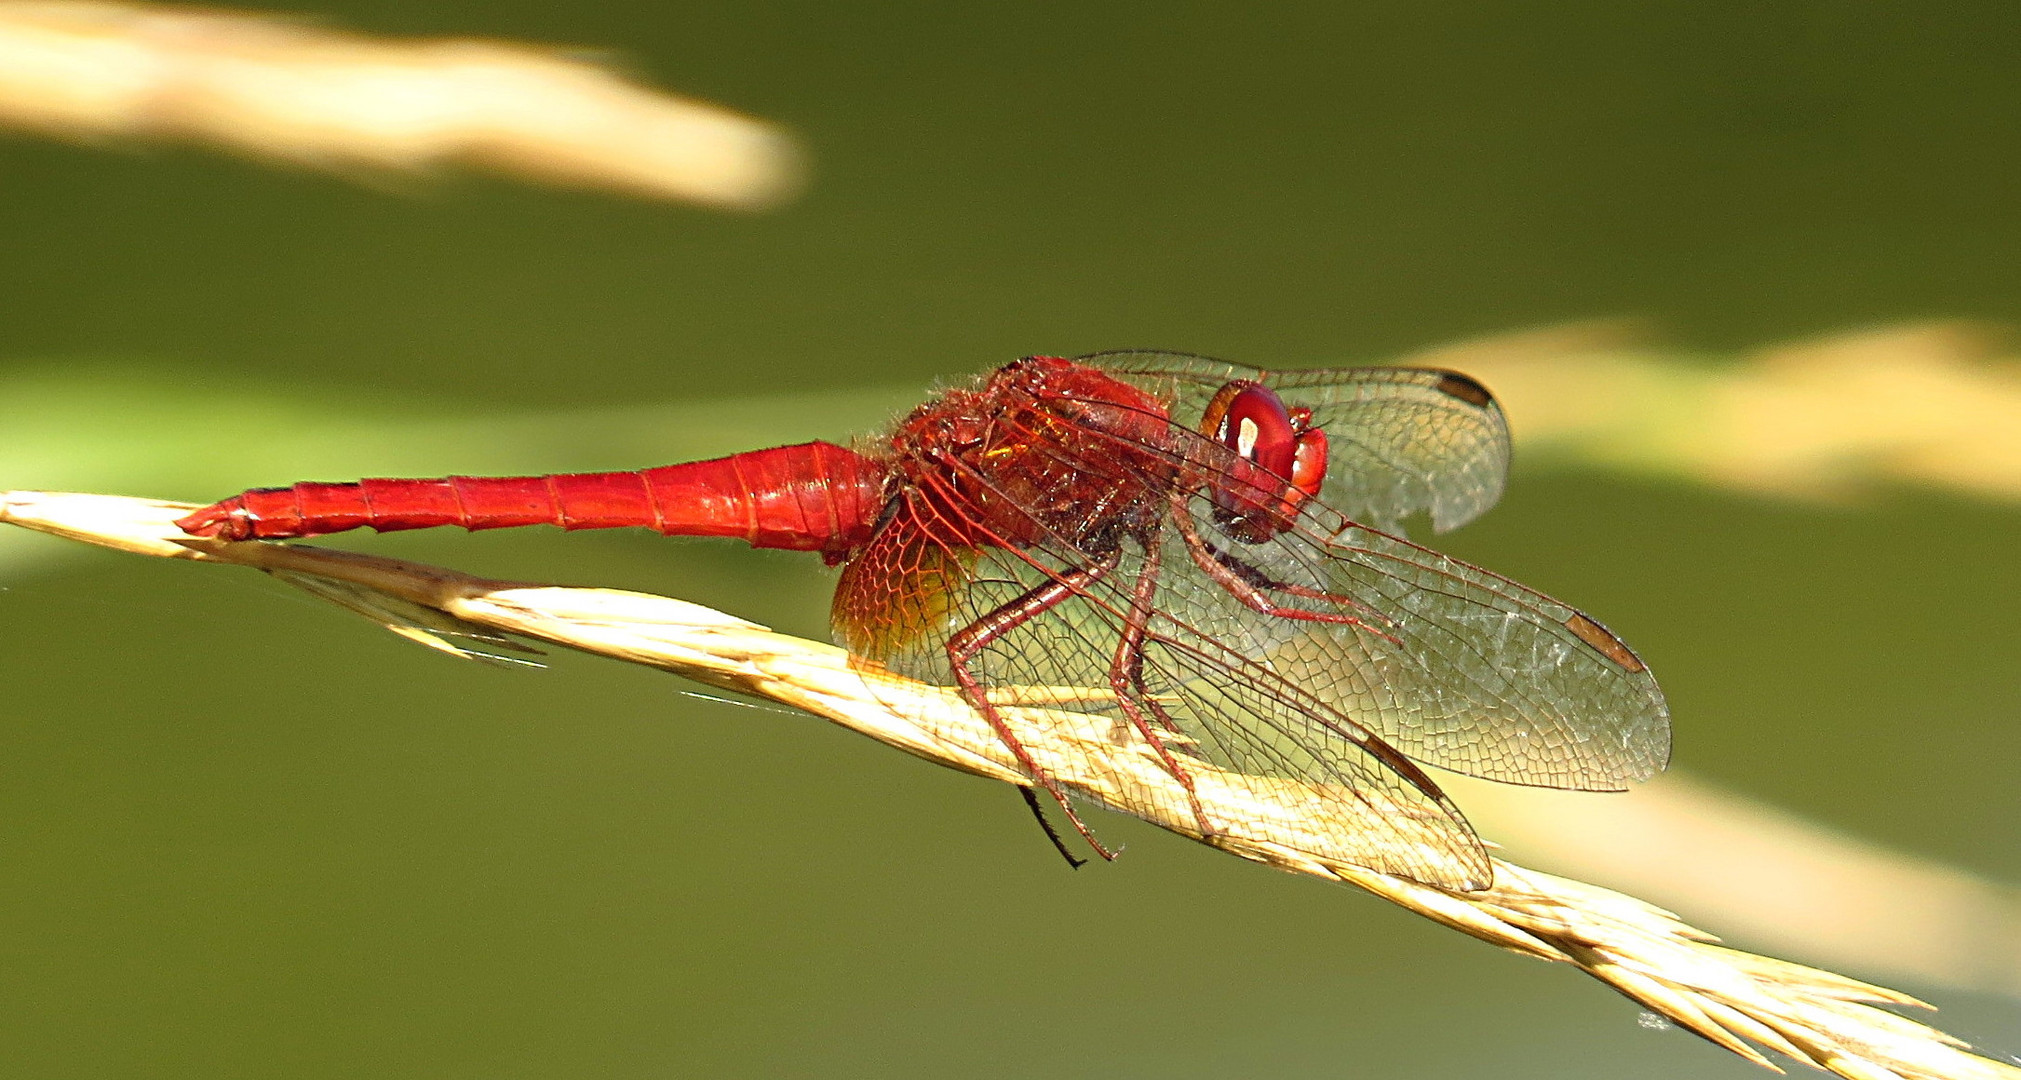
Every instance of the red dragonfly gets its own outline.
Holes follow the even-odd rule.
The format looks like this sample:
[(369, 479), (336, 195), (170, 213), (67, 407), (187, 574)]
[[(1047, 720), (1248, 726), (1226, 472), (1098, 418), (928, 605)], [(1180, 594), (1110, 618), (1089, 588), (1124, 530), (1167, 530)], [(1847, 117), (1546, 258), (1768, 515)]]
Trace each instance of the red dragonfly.
[(1484, 889), (1493, 873), (1480, 839), (1421, 764), (1493, 780), (1566, 789), (1619, 790), (1664, 768), (1671, 743), (1664, 697), (1637, 654), (1592, 618), (1524, 586), (1399, 538), (1400, 520), (1424, 512), (1439, 532), (1474, 519), (1501, 495), (1510, 451), (1504, 415), (1486, 388), (1455, 371), (1379, 367), (1270, 373), (1180, 353), (1114, 352), (1073, 359), (1030, 356), (919, 406), (886, 436), (851, 449), (822, 441), (640, 471), (513, 478), (374, 479), (249, 490), (179, 521), (193, 535), (239, 540), (459, 525), (472, 530), (546, 523), (569, 529), (645, 526), (670, 535), (735, 536), (759, 547), (815, 551), (842, 568), (831, 615), (836, 636), (855, 656), (922, 681), (957, 688), (1099, 854), (1110, 858), (1024, 744), (1033, 733), (995, 704), (1022, 687), (1098, 687), (1065, 707), (1133, 728), (1188, 794), (1201, 836), (1214, 836), (1216, 807), (1201, 800), (1192, 779), (1205, 766), (1253, 783), (1256, 799), (1301, 799), (1304, 819), (1339, 822), (1327, 855), (1435, 885)]

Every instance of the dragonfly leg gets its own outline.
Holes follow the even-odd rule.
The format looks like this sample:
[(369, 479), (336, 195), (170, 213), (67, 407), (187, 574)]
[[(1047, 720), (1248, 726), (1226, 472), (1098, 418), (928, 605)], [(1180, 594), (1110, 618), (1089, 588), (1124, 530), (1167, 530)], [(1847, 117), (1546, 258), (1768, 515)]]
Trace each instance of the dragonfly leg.
[(1277, 592), (1369, 611), (1374, 618), (1384, 618), (1355, 599), (1275, 580), (1259, 569), (1213, 547), (1200, 534), (1191, 519), (1181, 495), (1175, 495), (1172, 518), (1177, 523), (1189, 555), (1200, 569), (1246, 606), (1261, 614), (1290, 619), (1349, 626), (1396, 644), (1402, 644), (1394, 635), (1358, 616), (1343, 613), (1319, 611), (1277, 603), (1268, 596), (1267, 592)]
[(1144, 644), (1148, 636), (1152, 601), (1156, 593), (1160, 548), (1154, 535), (1144, 542), (1145, 560), (1134, 585), (1122, 635), (1108, 674), (1119, 707), (1186, 793), (1190, 807), (1203, 837), (1215, 835), (1201, 804), (1190, 772), (1178, 762), (1145, 714), (1147, 709), (1169, 733), (1184, 734), (1167, 711), (1146, 690), (1143, 674)]
[(1064, 858), (1072, 869), (1078, 869), (1086, 864), (1086, 860), (1076, 858), (1067, 847), (1064, 841), (1045, 814), (1041, 802), (1032, 788), (1018, 785), (1017, 790), (1038, 823), (1059, 854)]
[(1110, 862), (1117, 855), (1102, 844), (1074, 811), (1061, 787), (1036, 761), (1008, 725), (968, 664), (993, 641), (1071, 598), (1114, 570), (1120, 559), (1120, 549), (1094, 565), (1062, 574), (1033, 588), (993, 610), (950, 637), (945, 647), (954, 679), (966, 699), (981, 713), (1021, 767), (1052, 795), (1075, 830), (1101, 858)]

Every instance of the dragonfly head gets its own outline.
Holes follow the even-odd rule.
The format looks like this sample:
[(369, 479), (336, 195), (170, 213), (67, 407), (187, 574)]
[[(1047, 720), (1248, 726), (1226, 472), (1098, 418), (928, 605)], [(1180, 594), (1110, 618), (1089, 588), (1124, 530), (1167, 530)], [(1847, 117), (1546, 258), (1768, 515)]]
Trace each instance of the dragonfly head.
[(1273, 390), (1256, 381), (1240, 380), (1226, 384), (1209, 403), (1201, 422), (1201, 432), (1234, 455), (1229, 468), (1209, 477), (1209, 494), (1216, 508), (1216, 522), (1235, 538), (1256, 544), (1288, 529), (1304, 504), (1319, 492), (1326, 474), (1328, 445), (1325, 433), (1312, 425), (1310, 408), (1289, 408)]

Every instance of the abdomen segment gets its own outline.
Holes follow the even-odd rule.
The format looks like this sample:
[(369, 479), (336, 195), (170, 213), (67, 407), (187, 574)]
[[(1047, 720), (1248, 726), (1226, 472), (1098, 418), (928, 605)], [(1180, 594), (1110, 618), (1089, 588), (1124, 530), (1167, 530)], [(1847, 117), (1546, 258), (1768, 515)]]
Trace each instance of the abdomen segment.
[(369, 527), (382, 532), (453, 525), (472, 530), (544, 524), (570, 529), (647, 527), (665, 534), (736, 537), (755, 546), (840, 553), (862, 543), (881, 508), (885, 473), (881, 464), (833, 443), (815, 442), (639, 471), (501, 478), (367, 479), (351, 483), (302, 482), (283, 488), (253, 489), (190, 514), (176, 523), (192, 535), (232, 540), (305, 537)]

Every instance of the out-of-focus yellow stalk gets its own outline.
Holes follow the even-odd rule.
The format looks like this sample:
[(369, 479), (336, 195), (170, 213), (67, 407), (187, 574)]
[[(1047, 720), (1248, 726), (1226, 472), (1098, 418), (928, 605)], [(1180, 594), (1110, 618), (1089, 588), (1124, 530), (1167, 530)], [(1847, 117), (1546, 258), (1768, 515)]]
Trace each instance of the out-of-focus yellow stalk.
[(1991, 328), (1957, 323), (1885, 327), (1766, 349), (1733, 363), (1714, 364), (1625, 343), (1605, 325), (1565, 327), (1491, 337), (1406, 357), (1401, 363), (1452, 367), (1479, 378), (1505, 405), (1520, 452), (1614, 469), (1788, 497), (1833, 499), (1891, 482), (1930, 486), (2003, 501), (2021, 500), (2021, 366)]
[(480, 167), (547, 182), (750, 210), (773, 205), (798, 189), (800, 156), (791, 140), (776, 127), (718, 107), (647, 89), (598, 66), (549, 48), (482, 40), (405, 41), (364, 37), (264, 14), (213, 8), (74, 0), (0, 0), (0, 123), (77, 140), (129, 138), (194, 141), (335, 172), (418, 171), (447, 166)]
[[(1492, 887), (1478, 891), (1446, 889), (1372, 871), (1329, 853), (1381, 841), (1335, 835), (1346, 823), (1300, 817), (1297, 798), (1255, 798), (1271, 781), (1249, 775), (1224, 785), (1205, 766), (1191, 766), (1197, 797), (1213, 801), (1214, 836), (1201, 836), (1186, 791), (1126, 725), (1064, 711), (1030, 727), (1025, 749), (1070, 791), (1249, 860), (1359, 886), (1472, 936), (1537, 958), (1573, 964), (1662, 1015), (1741, 1056), (1773, 1069), (1762, 1048), (1859, 1080), (2021, 1080), (2021, 1069), (1972, 1054), (1954, 1038), (1878, 1006), (1922, 1004), (1906, 995), (1824, 971), (1718, 946), (1711, 936), (1633, 897), (1496, 860)], [(803, 641), (685, 602), (638, 593), (496, 582), (419, 564), (297, 545), (204, 541), (186, 537), (172, 523), (189, 505), (99, 496), (14, 492), (0, 495), (0, 521), (139, 554), (253, 566), (289, 580), (318, 582), (317, 591), (416, 637), (517, 635), (658, 667), (802, 708), (929, 760), (1013, 784), (1031, 784), (989, 725), (952, 691), (865, 670), (833, 646)], [(1394, 842), (1411, 843), (1408, 831), (1391, 831)]]

